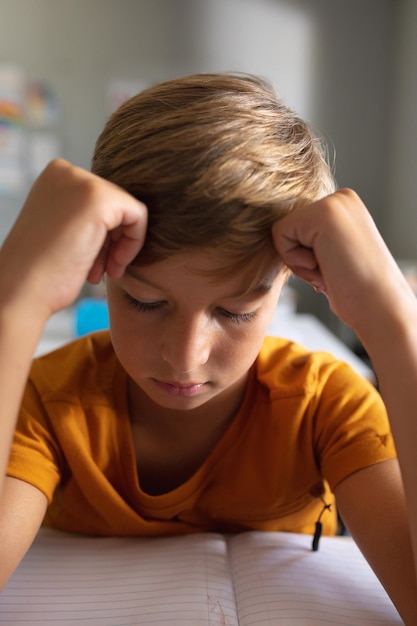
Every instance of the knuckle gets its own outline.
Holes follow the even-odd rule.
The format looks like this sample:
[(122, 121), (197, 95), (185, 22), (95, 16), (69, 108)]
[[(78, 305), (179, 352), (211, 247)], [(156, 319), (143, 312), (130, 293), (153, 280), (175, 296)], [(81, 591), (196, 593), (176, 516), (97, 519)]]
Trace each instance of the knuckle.
[(345, 198), (350, 201), (352, 200), (356, 200), (360, 197), (358, 195), (353, 189), (345, 187), (346, 188), (341, 188), (338, 193), (340, 194), (340, 196)]

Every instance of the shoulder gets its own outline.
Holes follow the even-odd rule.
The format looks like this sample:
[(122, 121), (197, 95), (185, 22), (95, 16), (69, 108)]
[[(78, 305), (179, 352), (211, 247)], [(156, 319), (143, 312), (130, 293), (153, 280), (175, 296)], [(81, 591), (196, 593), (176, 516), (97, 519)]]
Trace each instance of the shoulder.
[(386, 410), (380, 395), (370, 382), (357, 373), (347, 364), (324, 352), (310, 352), (299, 345), (279, 338), (267, 337), (264, 342), (257, 361), (257, 382), (267, 388), (271, 419), (279, 422), (281, 433), (286, 429), (287, 437), (297, 437), (298, 445), (292, 450), (299, 455), (300, 463), (304, 463), (311, 450), (322, 474), (329, 483), (332, 489), (346, 477), (363, 468), (396, 456)]
[(73, 394), (79, 396), (82, 389), (89, 389), (93, 392), (99, 388), (102, 392), (107, 387), (112, 385), (117, 360), (113, 348), (108, 331), (86, 335), (52, 352), (34, 360), (29, 377), (29, 386), (35, 387), (39, 395), (46, 396)]
[(315, 394), (329, 385), (333, 387), (344, 386), (348, 383), (356, 388), (357, 386), (372, 392), (373, 388), (371, 384), (358, 374), (346, 363), (335, 358), (332, 354), (325, 352), (311, 352), (299, 344), (277, 337), (266, 337), (263, 343), (256, 362), (257, 380), (279, 395)]

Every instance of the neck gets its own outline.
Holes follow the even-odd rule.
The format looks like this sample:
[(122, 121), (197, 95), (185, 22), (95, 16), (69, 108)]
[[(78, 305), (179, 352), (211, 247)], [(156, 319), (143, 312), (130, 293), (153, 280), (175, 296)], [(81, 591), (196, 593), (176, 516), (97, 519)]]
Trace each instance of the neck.
[(143, 490), (152, 495), (157, 495), (168, 492), (182, 484), (194, 474), (215, 448), (233, 420), (242, 402), (246, 386), (246, 378), (223, 398), (221, 393), (217, 398), (195, 409), (187, 411), (178, 411), (161, 407), (148, 398), (133, 382), (129, 380), (129, 399), (133, 439), (138, 469), (139, 481)]
[(247, 375), (245, 378), (238, 381), (233, 387), (226, 390), (211, 400), (194, 409), (186, 410), (178, 410), (164, 407), (157, 404), (152, 400), (130, 379), (128, 385), (128, 394), (130, 417), (132, 425), (139, 426), (157, 432), (166, 433), (172, 436), (176, 434), (181, 435), (185, 429), (189, 433), (195, 430), (201, 433), (226, 428), (236, 414), (242, 402), (245, 392), (247, 380)]

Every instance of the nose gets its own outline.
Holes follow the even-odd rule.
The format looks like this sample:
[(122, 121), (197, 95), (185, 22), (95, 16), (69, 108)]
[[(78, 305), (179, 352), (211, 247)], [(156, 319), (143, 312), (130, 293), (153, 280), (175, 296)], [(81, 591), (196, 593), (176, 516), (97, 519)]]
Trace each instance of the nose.
[(161, 352), (162, 358), (170, 365), (174, 372), (181, 373), (186, 373), (194, 371), (199, 367), (206, 364), (210, 355), (213, 329), (210, 329), (210, 325), (203, 315), (200, 316), (178, 317), (166, 324), (162, 341)]

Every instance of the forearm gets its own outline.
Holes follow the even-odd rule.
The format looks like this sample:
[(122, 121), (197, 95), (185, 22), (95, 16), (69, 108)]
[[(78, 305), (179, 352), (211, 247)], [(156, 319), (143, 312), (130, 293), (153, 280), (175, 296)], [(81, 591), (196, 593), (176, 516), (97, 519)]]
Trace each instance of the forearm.
[(1, 406), (0, 429), (0, 494), (2, 489), (3, 481), (10, 451), (11, 442), (20, 406), (22, 396), (31, 364), (33, 355), (42, 332), (45, 321), (42, 316), (37, 314), (34, 307), (28, 308), (28, 301), (25, 297), (25, 303), (17, 297), (8, 302), (0, 301), (0, 388)]
[(370, 325), (366, 328), (361, 328), (359, 334), (372, 360), (377, 376), (381, 393), (388, 411), (398, 453), (407, 499), (409, 519), (413, 545), (415, 563), (417, 564), (417, 463), (416, 458), (417, 436), (417, 300), (411, 292), (399, 286), (398, 294), (388, 294), (385, 307), (379, 306), (377, 312), (369, 315)]

